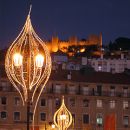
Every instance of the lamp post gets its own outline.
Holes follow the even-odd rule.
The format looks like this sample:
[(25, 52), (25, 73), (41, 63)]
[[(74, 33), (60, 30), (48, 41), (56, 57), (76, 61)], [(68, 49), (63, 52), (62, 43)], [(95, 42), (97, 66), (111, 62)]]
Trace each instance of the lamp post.
[(69, 111), (65, 105), (64, 100), (64, 95), (62, 98), (62, 103), (59, 109), (55, 112), (54, 117), (54, 123), (58, 128), (60, 130), (67, 130), (67, 129), (72, 123), (72, 115)]
[[(6, 55), (5, 62), (5, 68), (7, 75), (9, 79), (13, 85), (18, 91), (22, 99), (23, 103), (27, 105), (27, 130), (29, 130), (29, 121), (30, 107), (30, 103), (33, 103), (35, 97), (36, 101), (34, 112), (35, 114), (35, 111), (38, 101), (43, 89), (47, 82), (51, 72), (51, 58), (48, 49), (45, 44), (38, 36), (35, 32), (32, 26), (30, 17), (31, 7), (28, 15), (24, 26), (22, 30), (18, 36), (9, 48)], [(39, 90), (39, 94), (37, 96), (36, 94), (37, 90)], [(33, 119), (34, 121), (34, 116)]]

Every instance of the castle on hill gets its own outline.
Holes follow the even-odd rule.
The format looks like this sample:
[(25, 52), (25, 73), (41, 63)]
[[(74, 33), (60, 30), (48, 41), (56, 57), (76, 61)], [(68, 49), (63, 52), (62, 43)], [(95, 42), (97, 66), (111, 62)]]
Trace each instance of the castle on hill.
[(62, 41), (56, 36), (57, 37), (52, 37), (52, 40), (49, 42), (47, 42), (47, 45), (51, 53), (52, 52), (57, 52), (59, 50), (63, 52), (66, 52), (68, 47), (71, 46), (82, 46), (87, 45), (85, 46), (89, 45), (87, 46), (92, 45), (99, 45), (97, 46), (102, 47), (102, 33), (100, 33), (99, 36), (94, 34), (90, 35), (89, 36), (87, 39), (78, 40), (78, 38), (74, 36), (69, 38), (69, 40), (67, 41)]

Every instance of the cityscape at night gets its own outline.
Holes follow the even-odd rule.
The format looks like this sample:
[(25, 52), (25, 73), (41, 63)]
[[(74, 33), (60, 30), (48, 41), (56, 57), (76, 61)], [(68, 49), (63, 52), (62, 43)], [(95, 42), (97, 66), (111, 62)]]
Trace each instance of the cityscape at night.
[(129, 15), (130, 9), (130, 0), (121, 1), (123, 0), (101, 0), (97, 1), (91, 0), (58, 0), (54, 1), (50, 0), (24, 0), (20, 1), (16, 0), (1, 0), (0, 3), (0, 130), (130, 130), (130, 19)]

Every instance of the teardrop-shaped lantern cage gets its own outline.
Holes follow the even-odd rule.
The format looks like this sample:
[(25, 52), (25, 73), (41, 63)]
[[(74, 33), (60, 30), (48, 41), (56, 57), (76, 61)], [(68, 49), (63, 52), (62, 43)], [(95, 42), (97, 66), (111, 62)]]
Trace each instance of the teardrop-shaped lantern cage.
[(54, 117), (54, 123), (59, 130), (67, 130), (67, 129), (72, 123), (72, 119), (73, 121), (72, 116), (72, 114), (70, 112), (67, 108), (64, 102), (64, 95), (62, 98), (62, 103), (59, 109), (55, 112)]
[[(18, 91), (21, 96), (23, 103), (27, 102), (27, 100), (30, 100), (32, 103), (36, 95), (39, 95), (35, 98), (38, 100), (34, 103), (36, 103), (36, 107), (40, 96), (49, 78), (51, 71), (51, 59), (49, 51), (46, 45), (45, 46), (45, 42), (42, 41), (35, 32), (32, 26), (30, 17), (30, 13), (31, 11), (30, 10), (25, 23), (25, 24), (22, 30), (18, 36), (9, 48), (6, 55), (5, 62), (5, 68), (7, 75), (9, 79), (13, 85)], [(36, 94), (36, 93), (38, 89), (38, 92), (40, 93)]]

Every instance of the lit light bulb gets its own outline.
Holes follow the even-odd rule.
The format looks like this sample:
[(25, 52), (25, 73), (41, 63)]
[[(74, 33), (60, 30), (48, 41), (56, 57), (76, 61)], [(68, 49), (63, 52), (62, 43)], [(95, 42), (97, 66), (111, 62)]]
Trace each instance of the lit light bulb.
[(35, 60), (36, 63), (37, 68), (38, 67), (42, 67), (44, 62), (44, 57), (40, 54), (39, 53), (36, 57), (36, 62)]
[(13, 61), (15, 66), (18, 67), (22, 65), (23, 58), (21, 54), (17, 53), (16, 52), (13, 56)]
[(51, 126), (54, 130), (55, 126), (53, 123)]
[(80, 49), (80, 52), (85, 52), (85, 48), (81, 48), (83, 49)]
[(66, 119), (66, 115), (64, 114), (59, 116), (61, 117), (60, 118), (61, 120), (65, 120)]

